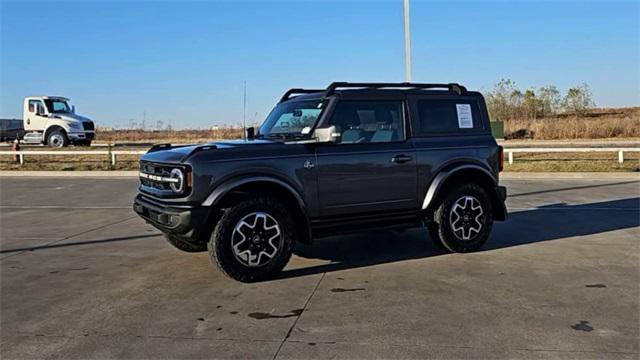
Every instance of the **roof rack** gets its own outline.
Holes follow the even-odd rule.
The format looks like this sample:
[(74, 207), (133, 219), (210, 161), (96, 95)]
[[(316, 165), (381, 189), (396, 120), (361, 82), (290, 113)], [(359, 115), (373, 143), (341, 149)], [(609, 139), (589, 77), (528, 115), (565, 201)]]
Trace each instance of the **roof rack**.
[(338, 82), (334, 82), (329, 85), (325, 91), (325, 96), (332, 96), (337, 88), (372, 88), (376, 89), (383, 88), (400, 88), (423, 89), (441, 88), (450, 90), (460, 95), (468, 90), (465, 87), (456, 83), (441, 84), (435, 83), (411, 83), (407, 82), (399, 83), (360, 83)]
[(310, 89), (292, 88), (285, 92), (281, 99), (280, 98), (280, 102), (283, 102), (290, 99), (292, 94), (303, 94), (318, 93), (326, 91), (323, 89)]

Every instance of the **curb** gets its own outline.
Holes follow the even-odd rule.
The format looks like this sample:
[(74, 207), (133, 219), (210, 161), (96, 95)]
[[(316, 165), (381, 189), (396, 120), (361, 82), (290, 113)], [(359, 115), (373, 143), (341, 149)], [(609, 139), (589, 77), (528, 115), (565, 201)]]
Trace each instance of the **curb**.
[(0, 177), (87, 177), (110, 178), (129, 178), (138, 176), (138, 171), (23, 171), (19, 170), (17, 171), (0, 171)]
[(500, 180), (521, 179), (561, 180), (572, 179), (607, 180), (608, 179), (631, 179), (640, 180), (640, 172), (502, 172), (500, 175)]
[[(504, 172), (500, 174), (500, 180), (521, 179), (546, 179), (550, 180), (561, 179), (586, 179), (595, 180), (618, 179), (629, 179), (640, 180), (640, 172)], [(85, 177), (108, 178), (138, 178), (138, 171), (0, 171), (0, 177)]]

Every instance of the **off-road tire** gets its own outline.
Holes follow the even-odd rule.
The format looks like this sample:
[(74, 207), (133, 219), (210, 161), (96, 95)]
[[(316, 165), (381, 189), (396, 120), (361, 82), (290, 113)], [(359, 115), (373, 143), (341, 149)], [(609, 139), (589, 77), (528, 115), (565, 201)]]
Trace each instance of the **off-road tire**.
[(443, 244), (441, 240), (439, 239), (438, 228), (438, 224), (432, 221), (429, 221), (426, 226), (429, 236), (433, 241), (437, 248), (443, 250), (448, 250)]
[[(492, 208), (490, 199), (485, 190), (480, 186), (474, 183), (467, 183), (449, 189), (441, 199), (433, 215), (433, 224), (429, 231), (430, 235), (437, 244), (443, 246), (452, 252), (463, 253), (478, 250), (487, 241), (492, 229), (493, 219)], [(480, 231), (468, 240), (464, 240), (455, 235), (451, 221), (452, 215), (452, 210), (458, 200), (464, 197), (474, 197), (479, 203), (483, 212), (484, 216), (478, 221), (481, 225)]]
[(47, 145), (51, 147), (57, 148), (61, 148), (65, 147), (69, 145), (69, 140), (65, 133), (63, 131), (59, 130), (52, 130), (47, 136)]
[[(296, 235), (295, 228), (292, 218), (287, 209), (282, 203), (272, 197), (256, 197), (238, 203), (227, 209), (221, 217), (212, 233), (208, 246), (209, 254), (212, 261), (224, 274), (238, 281), (245, 282), (253, 282), (272, 278), (285, 267), (291, 256), (295, 242)], [(239, 221), (244, 217), (255, 212), (261, 212), (266, 213), (276, 220), (280, 229), (281, 245), (271, 260), (262, 266), (256, 267), (251, 267), (241, 263), (236, 257), (232, 248), (232, 238), (234, 230)]]
[(176, 248), (182, 251), (191, 253), (207, 251), (207, 246), (206, 242), (199, 243), (195, 243), (189, 242), (171, 235), (165, 235), (166, 240), (172, 245)]

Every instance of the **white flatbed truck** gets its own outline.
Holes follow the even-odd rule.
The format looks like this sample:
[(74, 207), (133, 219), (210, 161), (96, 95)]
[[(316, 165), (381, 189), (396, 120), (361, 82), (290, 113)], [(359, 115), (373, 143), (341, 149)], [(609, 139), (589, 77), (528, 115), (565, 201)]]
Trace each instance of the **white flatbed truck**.
[(0, 140), (11, 141), (18, 140), (25, 144), (45, 144), (52, 147), (62, 148), (70, 144), (89, 146), (95, 138), (95, 123), (90, 119), (75, 113), (75, 106), (70, 106), (68, 98), (56, 96), (25, 97), (23, 104), (23, 119), (0, 119)]

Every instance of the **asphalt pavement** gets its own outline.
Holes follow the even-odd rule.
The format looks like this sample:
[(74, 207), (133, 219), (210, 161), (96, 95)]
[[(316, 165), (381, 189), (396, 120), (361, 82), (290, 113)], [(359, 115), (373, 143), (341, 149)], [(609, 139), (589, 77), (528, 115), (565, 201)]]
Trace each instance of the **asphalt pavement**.
[(639, 359), (640, 353), (640, 182), (636, 179), (515, 179), (502, 182), (508, 187), (510, 216), (506, 223), (496, 223), (491, 240), (482, 251), (469, 254), (448, 254), (433, 245), (422, 228), (401, 232), (374, 232), (323, 239), (310, 246), (301, 246), (279, 279), (253, 284), (238, 283), (217, 272), (206, 253), (190, 254), (173, 249), (154, 228), (141, 221), (129, 207), (138, 183), (134, 178), (58, 178), (0, 177), (0, 359), (23, 358), (249, 358), (272, 359), (305, 358), (487, 358)]

